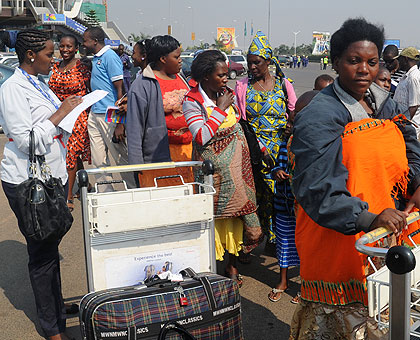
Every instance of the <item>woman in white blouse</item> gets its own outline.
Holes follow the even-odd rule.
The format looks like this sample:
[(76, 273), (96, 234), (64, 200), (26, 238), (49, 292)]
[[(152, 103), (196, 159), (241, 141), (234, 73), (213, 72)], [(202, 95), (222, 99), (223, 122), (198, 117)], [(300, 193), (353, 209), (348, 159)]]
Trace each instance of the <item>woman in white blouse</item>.
[[(16, 208), (16, 186), (29, 178), (29, 131), (34, 130), (35, 150), (36, 155), (44, 155), (54, 177), (60, 177), (64, 185), (67, 189), (67, 175), (65, 162), (66, 154), (66, 139), (68, 135), (57, 126), (66, 115), (81, 102), (81, 98), (74, 96), (67, 98), (62, 104), (48, 87), (37, 79), (37, 74), (48, 74), (53, 64), (54, 45), (47, 34), (39, 30), (32, 29), (23, 31), (18, 34), (15, 46), (20, 65), (15, 72), (2, 86), (0, 90), (0, 124), (9, 140), (4, 149), (4, 155), (1, 164), (0, 175), (3, 189), (11, 207), (14, 212), (21, 228), (22, 219)], [(46, 337), (52, 340), (69, 339), (64, 333), (66, 324), (65, 319), (65, 309), (61, 292), (61, 285), (58, 248), (59, 242), (38, 242), (26, 239), (29, 258), (28, 267), (39, 320)]]

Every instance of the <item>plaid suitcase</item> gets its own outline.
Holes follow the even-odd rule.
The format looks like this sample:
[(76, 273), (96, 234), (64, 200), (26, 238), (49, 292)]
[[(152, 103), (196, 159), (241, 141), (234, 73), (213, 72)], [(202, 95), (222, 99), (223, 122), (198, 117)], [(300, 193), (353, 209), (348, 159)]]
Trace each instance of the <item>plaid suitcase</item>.
[[(238, 285), (235, 281), (215, 274), (207, 273), (196, 274), (192, 271), (186, 270), (190, 277), (179, 283), (173, 283), (161, 280), (147, 284), (116, 289), (111, 289), (90, 293), (83, 297), (80, 306), (80, 323), (83, 339), (88, 340), (106, 339), (111, 340), (158, 339), (160, 333), (165, 324), (175, 322), (186, 328), (197, 340), (243, 340), (240, 307), (240, 298)], [(171, 332), (166, 339), (183, 339), (180, 335)]]

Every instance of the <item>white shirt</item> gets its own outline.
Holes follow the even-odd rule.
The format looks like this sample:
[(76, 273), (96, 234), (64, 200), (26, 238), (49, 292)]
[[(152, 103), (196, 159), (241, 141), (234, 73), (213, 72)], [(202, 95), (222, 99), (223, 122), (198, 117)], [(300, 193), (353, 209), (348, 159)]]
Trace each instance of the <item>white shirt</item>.
[[(5, 146), (0, 171), (0, 180), (13, 184), (19, 184), (29, 178), (29, 132), (34, 129), (35, 151), (36, 155), (45, 155), (46, 161), (51, 170), (52, 176), (61, 178), (64, 185), (67, 181), (66, 160), (66, 148), (61, 144), (60, 140), (53, 137), (63, 134), (62, 142), (66, 145), (68, 134), (55, 126), (48, 118), (57, 111), (54, 105), (39, 92), (29, 81), (18, 67), (15, 72), (0, 88), (0, 124), (3, 128), (6, 136), (14, 141), (8, 141)], [(34, 75), (30, 77), (45, 91), (49, 94), (58, 105), (62, 104), (48, 86), (40, 82)]]
[(200, 83), (199, 85), (199, 92), (203, 98), (204, 102), (203, 101), (203, 106), (206, 108), (212, 108), (214, 109), (217, 105), (211, 100), (203, 89), (202, 88)]
[[(400, 104), (404, 114), (409, 117), (408, 111), (409, 107), (416, 106), (420, 106), (420, 72), (416, 64), (403, 76), (401, 78), (397, 87), (393, 98), (396, 102)], [(419, 107), (416, 112), (412, 119), (416, 124), (420, 126), (420, 107)], [(420, 132), (420, 127), (415, 129), (419, 137)]]

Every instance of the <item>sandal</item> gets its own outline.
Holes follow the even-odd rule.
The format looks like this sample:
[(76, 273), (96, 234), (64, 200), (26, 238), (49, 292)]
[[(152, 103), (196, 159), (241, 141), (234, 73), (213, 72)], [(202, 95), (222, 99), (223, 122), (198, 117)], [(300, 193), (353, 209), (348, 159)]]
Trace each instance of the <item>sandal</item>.
[(292, 298), (290, 302), (294, 304), (298, 304), (300, 303), (300, 299), (301, 295), (300, 293), (296, 293), (298, 294), (293, 298)]
[(241, 288), (243, 284), (243, 279), (242, 275), (238, 273), (239, 274), (232, 274), (225, 271), (225, 276), (233, 280), (238, 284), (239, 288)]
[(74, 207), (74, 200), (72, 199), (68, 199), (67, 201), (67, 205), (71, 213), (72, 211), (73, 213)]
[(278, 302), (281, 298), (282, 294), (280, 294), (278, 298), (271, 297), (270, 295), (271, 293), (275, 294), (280, 293), (282, 293), (286, 290), (273, 288), (272, 289), (268, 295), (268, 299), (272, 302)]

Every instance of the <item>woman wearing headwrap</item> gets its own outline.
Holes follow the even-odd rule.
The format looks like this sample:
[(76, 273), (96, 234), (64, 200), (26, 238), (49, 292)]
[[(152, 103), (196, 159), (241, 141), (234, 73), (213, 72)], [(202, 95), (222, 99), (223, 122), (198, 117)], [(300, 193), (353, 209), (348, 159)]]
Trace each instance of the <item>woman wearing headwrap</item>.
[(250, 159), (247, 143), (241, 127), (238, 123), (240, 115), (236, 105), (233, 91), (227, 87), (227, 81), (228, 69), (225, 58), (221, 52), (216, 50), (207, 50), (197, 55), (192, 64), (191, 69), (192, 78), (199, 83), (186, 94), (183, 103), (183, 112), (193, 139), (193, 160), (211, 160), (214, 165), (214, 187), (216, 191), (214, 198), (215, 232), (216, 259), (222, 262), (226, 250), (229, 256), (225, 269), (225, 275), (235, 280), (241, 286), (242, 278), (236, 266), (236, 258), (241, 247), (243, 235), (243, 227), (254, 230), (253, 236), (257, 242), (262, 234), (258, 218), (254, 184)]
[[(285, 77), (276, 58), (272, 55), (272, 48), (263, 32), (258, 31), (249, 48), (247, 58), (250, 77), (237, 82), (236, 89), (238, 105), (240, 109), (242, 118), (248, 122), (256, 136), (261, 154), (251, 156), (255, 159), (261, 156), (258, 164), (253, 163), (253, 169), (257, 195), (258, 210), (261, 226), (268, 237), (269, 242), (273, 243), (275, 238), (273, 227), (273, 202), (275, 190), (275, 182), (273, 170), (277, 165), (278, 156), (281, 142), (285, 139), (283, 135), (286, 125), (289, 112), (294, 111), (296, 96), (292, 85)], [(243, 250), (246, 255), (259, 244), (248, 242), (247, 234), (252, 233), (252, 230), (246, 230)], [(270, 74), (269, 67), (272, 60), (277, 68), (275, 76)], [(242, 256), (242, 260), (246, 261), (246, 257)]]

